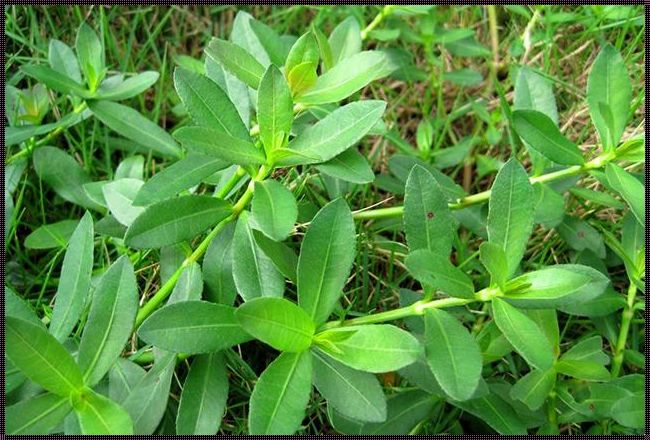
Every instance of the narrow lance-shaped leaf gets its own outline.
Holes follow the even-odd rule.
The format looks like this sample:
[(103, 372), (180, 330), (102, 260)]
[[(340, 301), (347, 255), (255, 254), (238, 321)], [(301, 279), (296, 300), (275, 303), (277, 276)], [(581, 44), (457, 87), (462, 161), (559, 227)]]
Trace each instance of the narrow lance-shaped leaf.
[(234, 104), (225, 92), (213, 81), (207, 77), (178, 67), (174, 73), (174, 83), (176, 90), (188, 112), (196, 124), (225, 133), (232, 137), (247, 141), (250, 139), (249, 132), (242, 120)]
[(94, 385), (106, 374), (124, 348), (133, 327), (138, 306), (138, 292), (133, 267), (127, 256), (122, 256), (103, 275), (95, 290), (87, 322), (83, 332), (79, 348), (78, 363), (84, 373), (84, 379), (87, 385)]
[(629, 173), (620, 167), (614, 164), (608, 163), (606, 166), (606, 172), (607, 180), (615, 191), (619, 193), (628, 204), (632, 212), (641, 225), (645, 226), (645, 202), (644, 200), (645, 188), (643, 184)]
[(461, 270), (450, 263), (447, 257), (442, 257), (426, 249), (419, 249), (410, 253), (405, 260), (405, 264), (409, 272), (419, 281), (442, 291), (449, 296), (470, 299), (474, 298), (474, 287), (471, 279)]
[(128, 435), (133, 434), (133, 423), (129, 415), (124, 408), (115, 402), (99, 394), (92, 391), (87, 391), (74, 403), (75, 411), (83, 435)]
[[(380, 119), (385, 109), (386, 103), (382, 101), (370, 100), (351, 103), (337, 109), (315, 124), (304, 131), (289, 143), (287, 148), (298, 153), (294, 156), (288, 156), (275, 161), (276, 165), (283, 166), (325, 162), (340, 154), (363, 138)], [(281, 150), (275, 150), (277, 154)]]
[(93, 29), (87, 24), (83, 22), (78, 30), (75, 42), (75, 47), (80, 66), (84, 74), (85, 79), (90, 89), (95, 90), (99, 84), (105, 73), (104, 58), (104, 49), (101, 41)]
[(447, 256), (451, 250), (453, 219), (447, 205), (447, 200), (440, 186), (433, 176), (422, 166), (416, 165), (410, 171), (406, 184), (404, 207), (404, 226), (407, 242), (411, 251), (419, 249), (427, 249), (438, 255)]
[(312, 370), (312, 360), (310, 352), (306, 351), (301, 353), (283, 353), (267, 367), (256, 384), (250, 399), (250, 410), (248, 422), (250, 435), (272, 434), (293, 434), (299, 427), (304, 417), (311, 390)]
[(341, 101), (364, 87), (373, 81), (389, 74), (397, 67), (383, 51), (363, 51), (341, 61), (329, 71), (319, 77), (313, 87), (299, 97), (298, 102), (309, 105), (315, 105)]
[(232, 265), (234, 281), (238, 292), (245, 301), (261, 296), (278, 297), (282, 296), (284, 289), (284, 279), (269, 257), (264, 254), (256, 243), (251, 226), (248, 213), (243, 212), (238, 219), (234, 234), (232, 245), (233, 259)]
[(55, 304), (49, 328), (50, 333), (60, 341), (65, 340), (76, 324), (90, 295), (90, 281), (93, 262), (93, 223), (91, 215), (87, 212), (82, 218), (70, 239), (63, 262), (60, 279), (55, 298)]
[(377, 377), (372, 374), (352, 369), (317, 351), (313, 351), (312, 356), (314, 371), (313, 382), (319, 392), (327, 401), (329, 406), (333, 407), (344, 416), (359, 420), (371, 422), (380, 422), (386, 420), (386, 399)]
[(495, 393), (491, 391), (488, 395), (462, 402), (453, 402), (454, 405), (464, 410), (486, 422), (491, 427), (500, 434), (517, 435), (523, 435), (527, 434), (525, 423), (517, 413), (505, 400)]
[(196, 356), (192, 362), (190, 370), (184, 384), (176, 420), (176, 433), (180, 435), (214, 435), (218, 431), (225, 408), (228, 395), (228, 376), (224, 356), (220, 353), (212, 353), (204, 355)]
[(62, 73), (44, 65), (25, 65), (20, 68), (25, 74), (44, 84), (49, 88), (63, 94), (71, 93), (84, 98), (90, 98), (90, 93), (79, 83)]
[(52, 224), (48, 224), (40, 226), (26, 237), (23, 244), (28, 249), (50, 249), (62, 247), (65, 247), (79, 223), (77, 220), (64, 220)]
[(217, 38), (213, 38), (205, 50), (207, 56), (217, 61), (227, 70), (250, 87), (254, 89), (257, 89), (264, 74), (265, 69), (251, 54), (241, 47), (236, 44), (223, 40)]
[(492, 299), (492, 307), (494, 319), (498, 327), (506, 338), (520, 355), (532, 366), (544, 371), (550, 369), (553, 364), (553, 350), (548, 340), (537, 324), (523, 313), (499, 298)]
[(307, 63), (313, 66), (315, 71), (320, 56), (319, 53), (318, 44), (312, 32), (307, 32), (298, 38), (291, 48), (287, 56), (285, 67), (285, 72), (288, 73), (301, 64)]
[(496, 284), (504, 292), (508, 274), (508, 267), (506, 254), (502, 248), (494, 243), (484, 242), (479, 246), (480, 258), (481, 262), (491, 275), (491, 283)]
[(359, 23), (354, 16), (349, 16), (335, 27), (328, 40), (332, 51), (332, 60), (335, 66), (341, 61), (354, 55), (360, 52), (362, 46), (361, 33)]
[(141, 248), (158, 248), (177, 243), (194, 237), (225, 218), (232, 213), (232, 208), (228, 202), (208, 196), (190, 195), (167, 200), (151, 205), (133, 221), (126, 232), (125, 241), (130, 246)]
[(253, 226), (261, 231), (270, 238), (276, 241), (281, 241), (287, 238), (291, 232), (298, 215), (298, 208), (293, 194), (283, 185), (276, 181), (271, 180), (267, 180), (262, 182), (256, 182), (251, 208)]
[(130, 178), (123, 178), (112, 181), (102, 186), (102, 192), (107, 205), (111, 213), (116, 220), (125, 226), (131, 225), (136, 218), (144, 211), (144, 207), (134, 206), (133, 201), (144, 184), (142, 180)]
[(600, 139), (606, 149), (613, 149), (619, 141), (624, 131), (627, 121), (630, 108), (632, 93), (631, 83), (621, 54), (610, 44), (606, 44), (601, 50), (593, 64), (587, 82), (587, 99), (591, 118), (599, 134)]
[(200, 300), (203, 289), (203, 282), (201, 269), (198, 263), (192, 261), (191, 263), (185, 266), (167, 302), (168, 305), (179, 302), (190, 301), (196, 301)]
[(49, 434), (65, 417), (72, 409), (69, 397), (49, 393), (45, 393), (34, 397), (23, 400), (13, 405), (6, 407), (5, 412), (6, 434), (13, 435), (42, 435)]
[(534, 149), (544, 156), (556, 163), (563, 165), (582, 165), (584, 162), (584, 158), (578, 147), (561, 134), (559, 130), (551, 119), (543, 113), (533, 110), (516, 110), (513, 114), (513, 122), (518, 134)]
[(91, 101), (87, 104), (95, 116), (106, 125), (119, 134), (145, 147), (165, 156), (177, 157), (181, 157), (181, 150), (173, 139), (167, 132), (135, 110), (127, 106), (109, 101)]
[(533, 225), (533, 190), (525, 170), (517, 160), (512, 158), (499, 171), (492, 187), (489, 203), (489, 210), (487, 222), (489, 241), (501, 247), (506, 254), (508, 265), (508, 278), (515, 272), (523, 256)]
[(60, 73), (65, 75), (77, 83), (81, 84), (82, 78), (78, 60), (71, 47), (60, 41), (52, 38), (49, 43), (48, 52), (48, 60), (51, 68)]
[(174, 352), (195, 353), (206, 353), (215, 352), (247, 341), (251, 339), (250, 335), (243, 330), (235, 317), (235, 309), (229, 306), (201, 301), (184, 301), (165, 306), (152, 314), (138, 329), (138, 335), (145, 341), (157, 347)]
[(17, 367), (30, 379), (48, 391), (61, 396), (66, 396), (81, 389), (84, 384), (81, 372), (79, 368), (72, 357), (58, 341), (43, 328), (21, 319), (6, 315), (5, 320), (6, 354), (13, 364)]
[(298, 257), (292, 248), (281, 242), (277, 242), (269, 238), (260, 231), (253, 231), (255, 241), (264, 254), (271, 260), (282, 275), (291, 280), (294, 284), (297, 283), (297, 273)]
[(297, 271), (298, 283), (298, 302), (317, 325), (325, 321), (331, 313), (340, 297), (354, 260), (355, 246), (356, 241), (354, 223), (349, 209), (344, 199), (337, 199), (321, 209), (313, 219), (302, 242)]
[(364, 184), (372, 182), (375, 177), (374, 173), (367, 159), (353, 148), (347, 150), (326, 162), (317, 165), (316, 168), (322, 173), (351, 183)]
[(157, 174), (150, 179), (141, 187), (133, 201), (133, 205), (138, 206), (144, 206), (170, 198), (183, 191), (197, 185), (206, 178), (227, 167), (228, 163), (220, 159), (199, 154), (192, 154), (174, 163), (170, 166)]
[(242, 165), (260, 165), (264, 163), (266, 159), (263, 151), (257, 148), (251, 142), (242, 140), (216, 130), (209, 128), (195, 126), (193, 127), (184, 127), (178, 130), (174, 133), (174, 137), (180, 141), (183, 146), (192, 152), (210, 156), (235, 164)]
[(482, 362), (480, 349), (475, 339), (459, 321), (448, 313), (442, 310), (430, 309), (425, 312), (425, 345), (427, 362), (438, 382), (445, 392), (453, 399), (460, 401), (469, 399), (474, 393), (478, 385), (482, 369)]
[(37, 149), (33, 154), (33, 161), (35, 170), (38, 176), (55, 190), (55, 192), (64, 199), (89, 209), (98, 210), (104, 209), (88, 197), (82, 187), (82, 185), (91, 181), (90, 177), (86, 172), (74, 159), (59, 148), (45, 146)]
[(532, 410), (537, 410), (542, 406), (555, 385), (557, 373), (552, 369), (547, 371), (537, 370), (533, 370), (517, 381), (511, 389), (510, 394), (511, 397), (522, 402)]
[(233, 304), (237, 294), (236, 288), (233, 277), (232, 265), (233, 261), (232, 248), (232, 242), (235, 228), (235, 224), (229, 223), (209, 245), (202, 263), (203, 278), (206, 288), (205, 297), (213, 302), (229, 305)]
[(328, 330), (315, 336), (315, 344), (331, 357), (346, 365), (355, 369), (376, 373), (395, 371), (416, 361), (422, 350), (418, 340), (409, 333), (392, 325), (362, 325)]
[(257, 108), (260, 138), (267, 154), (276, 149), (282, 147), (284, 141), (288, 136), (290, 132), (293, 120), (293, 104), (291, 91), (283, 75), (277, 67), (270, 65), (262, 79), (259, 87)]
[(123, 100), (136, 96), (148, 89), (157, 81), (160, 76), (158, 72), (152, 71), (147, 71), (138, 74), (116, 84), (107, 87), (106, 83), (102, 83), (94, 96), (95, 99), (116, 101)]
[(245, 331), (256, 338), (278, 350), (288, 352), (300, 352), (306, 350), (311, 344), (315, 329), (314, 324), (311, 319), (303, 310), (293, 303), (283, 298), (270, 298), (256, 298), (247, 302), (239, 307), (235, 314), (237, 320)]

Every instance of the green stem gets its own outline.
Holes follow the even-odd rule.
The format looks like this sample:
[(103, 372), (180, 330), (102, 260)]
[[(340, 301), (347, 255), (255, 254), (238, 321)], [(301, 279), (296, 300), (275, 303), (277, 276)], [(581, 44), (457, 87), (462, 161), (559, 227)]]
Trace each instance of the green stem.
[(391, 14), (393, 9), (391, 5), (385, 5), (382, 9), (378, 15), (361, 31), (361, 39), (364, 40), (368, 37), (368, 34), (378, 26), (384, 19), (386, 17)]
[[(63, 132), (67, 127), (67, 125), (57, 127), (40, 140), (27, 148), (23, 149), (6, 159), (5, 164), (8, 165), (22, 158), (30, 155), (33, 151), (35, 149), (48, 143), (53, 139)], [(87, 109), (87, 105), (85, 101), (84, 101), (73, 109), (72, 113), (79, 114)]]
[(324, 324), (318, 330), (319, 332), (336, 328), (348, 326), (372, 324), (395, 320), (413, 316), (417, 316), (421, 315), (428, 309), (433, 309), (455, 307), (468, 304), (481, 300), (477, 299), (466, 299), (450, 297), (446, 298), (428, 301), (419, 301), (408, 306), (384, 312), (341, 321), (332, 321)]
[[(577, 175), (596, 169), (602, 168), (616, 157), (615, 152), (608, 152), (582, 165), (572, 166), (561, 170), (530, 178), (531, 184), (550, 182)], [(353, 217), (358, 220), (364, 220), (388, 218), (401, 217), (404, 211), (404, 206), (397, 206), (393, 207), (357, 211), (353, 213)], [(487, 190), (479, 193), (467, 196), (449, 204), (449, 208), (453, 210), (462, 209), (485, 202), (490, 199), (491, 190)]]
[[(219, 222), (201, 242), (191, 255), (186, 258), (178, 269), (174, 273), (152, 297), (141, 306), (136, 318), (135, 327), (139, 327), (142, 322), (171, 294), (183, 271), (188, 265), (199, 260), (207, 250), (210, 243), (221, 231), (228, 224), (237, 219), (240, 214), (253, 196), (254, 182), (263, 180), (269, 173), (271, 168), (266, 166), (262, 166), (255, 177), (249, 184), (245, 192), (238, 200), (233, 207), (233, 212), (227, 217)], [(233, 177), (238, 176), (237, 172)]]
[(634, 282), (630, 282), (627, 295), (627, 304), (622, 314), (622, 318), (620, 330), (616, 343), (611, 373), (613, 378), (618, 377), (621, 369), (624, 358), (624, 352), (631, 322), (634, 316), (634, 309), (637, 287)]

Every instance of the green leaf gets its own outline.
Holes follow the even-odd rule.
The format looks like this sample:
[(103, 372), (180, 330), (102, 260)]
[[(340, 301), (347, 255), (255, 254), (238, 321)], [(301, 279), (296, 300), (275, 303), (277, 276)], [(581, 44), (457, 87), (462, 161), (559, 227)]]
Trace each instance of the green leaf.
[(599, 257), (604, 258), (606, 253), (605, 243), (601, 234), (593, 227), (583, 220), (572, 216), (566, 215), (561, 224), (558, 225), (557, 230), (561, 238), (572, 248), (579, 251), (586, 249), (590, 250)]
[(452, 265), (446, 257), (442, 257), (426, 249), (419, 249), (410, 253), (405, 260), (405, 264), (409, 272), (419, 281), (440, 290), (449, 296), (470, 299), (474, 298), (474, 287), (472, 281), (463, 271)]
[(329, 330), (315, 335), (315, 344), (328, 355), (351, 368), (374, 373), (388, 372), (397, 370), (416, 361), (422, 349), (417, 339), (409, 333), (392, 325), (360, 325), (362, 326), (345, 327)]
[(5, 316), (11, 316), (15, 318), (18, 318), (45, 329), (45, 326), (26, 302), (25, 300), (18, 296), (19, 295), (6, 285), (4, 289), (4, 294)]
[(64, 220), (56, 223), (43, 225), (39, 227), (27, 236), (24, 241), (24, 246), (28, 249), (52, 249), (66, 246), (79, 223), (77, 220)]
[(122, 405), (129, 414), (133, 422), (133, 428), (134, 434), (145, 435), (153, 434), (154, 431), (159, 424), (165, 412), (170, 391), (171, 380), (176, 362), (176, 355), (173, 353), (163, 353), (156, 361), (153, 366), (133, 389)]
[(66, 350), (55, 338), (39, 326), (12, 316), (5, 316), (6, 355), (9, 359), (23, 374), (46, 390), (61, 396), (67, 396), (81, 389), (84, 385), (81, 371), (70, 354)]
[(449, 42), (445, 44), (446, 49), (453, 55), (460, 57), (486, 57), (490, 56), (491, 52), (488, 48), (476, 41), (475, 36), (470, 36), (465, 38)]
[(51, 39), (49, 43), (48, 54), (48, 61), (52, 69), (68, 77), (77, 83), (81, 84), (82, 79), (79, 64), (76, 56), (72, 48), (66, 44), (56, 39)]
[(108, 100), (115, 101), (124, 100), (138, 95), (151, 87), (159, 78), (159, 73), (154, 71), (145, 71), (129, 78), (123, 81), (108, 85), (106, 81), (102, 83), (93, 98), (100, 100)]
[(489, 203), (489, 210), (487, 222), (487, 229), (490, 242), (501, 247), (506, 254), (508, 266), (508, 278), (515, 272), (523, 256), (533, 225), (533, 190), (525, 170), (515, 158), (508, 160), (498, 173), (492, 187)]
[(91, 93), (80, 84), (66, 75), (44, 65), (25, 65), (20, 68), (27, 76), (29, 76), (42, 83), (49, 88), (63, 94), (73, 94), (85, 98), (89, 98)]
[(130, 178), (139, 180), (143, 180), (144, 170), (144, 156), (140, 155), (133, 155), (135, 156), (130, 156), (121, 161), (115, 171), (114, 180), (125, 178)]
[(555, 370), (551, 369), (546, 371), (538, 370), (533, 370), (517, 381), (510, 391), (511, 398), (523, 402), (526, 406), (532, 410), (538, 410), (544, 403), (548, 395), (554, 388), (557, 374)]
[(312, 66), (315, 73), (315, 71), (320, 57), (318, 44), (314, 35), (310, 30), (296, 40), (288, 53), (285, 64), (285, 72), (289, 73), (298, 66), (304, 64)]
[(581, 360), (570, 360), (560, 359), (555, 366), (555, 370), (559, 373), (581, 380), (588, 381), (607, 381), (611, 379), (611, 374), (603, 365), (594, 362)]
[(482, 83), (484, 79), (480, 72), (468, 68), (460, 69), (444, 73), (444, 79), (453, 83), (460, 86), (469, 87), (473, 87), (477, 86)]
[(369, 435), (409, 435), (415, 427), (429, 417), (437, 402), (438, 398), (420, 390), (410, 390), (391, 395), (387, 400), (387, 416), (384, 422), (362, 422), (348, 418), (328, 404), (328, 414), (330, 421), (335, 429), (344, 434), (356, 435), (360, 434)]
[(485, 267), (491, 276), (491, 283), (497, 285), (504, 292), (508, 274), (507, 257), (503, 249), (494, 243), (486, 242), (482, 242), (479, 248), (481, 262)]
[(233, 259), (232, 252), (232, 242), (235, 228), (235, 224), (230, 223), (212, 240), (204, 256), (202, 265), (203, 273), (203, 277), (206, 287), (206, 298), (213, 302), (229, 305), (233, 304), (237, 293), (232, 270)]
[(93, 223), (91, 215), (87, 212), (85, 213), (71, 237), (64, 258), (59, 282), (55, 298), (55, 304), (49, 327), (50, 333), (57, 339), (62, 342), (67, 338), (79, 319), (87, 301), (90, 296), (90, 284), (93, 261)]
[(271, 180), (267, 180), (262, 182), (256, 182), (251, 207), (252, 215), (251, 219), (253, 227), (260, 230), (270, 238), (276, 241), (281, 241), (288, 237), (292, 231), (297, 218), (298, 212), (297, 204), (293, 195), (285, 186), (276, 181)]
[(507, 285), (504, 300), (518, 307), (538, 309), (555, 308), (578, 301), (583, 302), (602, 294), (609, 283), (608, 278), (600, 272), (587, 266), (577, 265), (554, 265), (532, 272), (527, 273), (514, 279)]
[(321, 69), (322, 72), (326, 72), (333, 67), (333, 59), (332, 50), (330, 45), (326, 37), (320, 29), (313, 24), (312, 23), (311, 30), (316, 40), (318, 47), (320, 58), (321, 60), (322, 58)]
[[(363, 138), (381, 118), (386, 106), (386, 102), (375, 100), (367, 100), (348, 104), (335, 110), (324, 118), (308, 128), (290, 142), (288, 148), (304, 156), (283, 158), (275, 162), (277, 166), (286, 166), (300, 164), (318, 163), (325, 162), (337, 156)], [(308, 159), (313, 156), (318, 159)]]
[(250, 18), (249, 23), (250, 27), (254, 33), (270, 59), (270, 62), (278, 66), (284, 65), (289, 49), (279, 34), (271, 27), (257, 20)]
[(191, 127), (184, 127), (178, 130), (174, 133), (174, 137), (186, 148), (192, 152), (210, 156), (232, 163), (240, 165), (260, 165), (264, 163), (266, 159), (263, 151), (250, 142), (242, 140), (216, 130), (209, 128), (195, 126)]
[(84, 329), (79, 348), (78, 363), (84, 373), (84, 379), (87, 385), (92, 386), (101, 380), (119, 356), (131, 334), (138, 308), (138, 296), (137, 285), (133, 267), (127, 255), (119, 258), (105, 273), (100, 280), (94, 292), (87, 323)]
[(83, 22), (79, 28), (76, 36), (75, 47), (80, 66), (85, 78), (86, 82), (91, 90), (95, 90), (105, 74), (104, 55), (104, 49), (101, 41), (93, 29), (84, 22)]
[(167, 305), (179, 302), (200, 300), (203, 289), (203, 282), (200, 265), (193, 261), (189, 264), (186, 264), (175, 286), (167, 301)]
[(299, 307), (286, 299), (265, 297), (267, 298), (255, 298), (241, 305), (234, 314), (237, 320), (244, 330), (259, 340), (268, 344), (279, 351), (294, 352), (302, 352), (310, 347), (315, 330), (314, 324), (309, 316)]
[(645, 401), (644, 396), (640, 394), (635, 394), (637, 395), (627, 396), (617, 401), (611, 408), (612, 416), (617, 422), (624, 426), (640, 430), (645, 428)]
[(298, 303), (312, 319), (316, 325), (323, 323), (332, 312), (342, 292), (354, 260), (356, 243), (355, 228), (351, 213), (346, 203), (342, 198), (329, 203), (319, 211), (313, 219), (302, 242), (298, 263), (297, 273), (298, 283)]
[(453, 220), (447, 204), (447, 199), (437, 181), (424, 167), (417, 165), (411, 169), (406, 182), (404, 206), (404, 227), (407, 241), (410, 251), (414, 251), (418, 249), (427, 249), (440, 256), (448, 256), (450, 252), (453, 233)]
[(596, 335), (583, 340), (579, 342), (561, 356), (561, 360), (586, 361), (592, 362), (601, 365), (605, 365), (609, 362), (609, 358), (602, 350), (602, 339), (600, 336)]
[(33, 152), (33, 162), (35, 170), (40, 179), (44, 181), (53, 188), (56, 193), (66, 200), (89, 209), (102, 210), (103, 208), (88, 197), (82, 187), (82, 185), (91, 181), (90, 177), (82, 167), (77, 163), (75, 159), (58, 148), (45, 146), (39, 148)]
[(332, 59), (333, 65), (337, 64), (343, 60), (352, 56), (360, 52), (362, 46), (361, 33), (359, 23), (354, 16), (349, 16), (337, 25), (332, 32), (328, 40), (332, 51)]
[(291, 91), (283, 75), (276, 66), (271, 65), (267, 70), (262, 79), (259, 86), (257, 107), (259, 130), (260, 138), (267, 154), (274, 150), (283, 146), (284, 142), (289, 136), (293, 120), (293, 103)]
[(584, 162), (584, 158), (579, 148), (560, 133), (553, 120), (541, 112), (533, 110), (517, 110), (513, 112), (513, 122), (518, 134), (526, 141), (529, 146), (547, 158), (558, 164), (565, 165), (582, 165)]
[(206, 55), (218, 62), (227, 70), (240, 80), (247, 84), (250, 88), (257, 89), (266, 69), (248, 52), (244, 49), (236, 44), (223, 40), (217, 38), (213, 38), (205, 50)]
[(235, 309), (230, 306), (202, 301), (184, 301), (165, 306), (154, 313), (144, 321), (138, 330), (138, 335), (146, 342), (165, 350), (192, 354), (197, 353), (212, 353), (247, 341), (252, 338), (244, 331), (235, 318)]
[[(602, 49), (592, 65), (587, 84), (587, 100), (592, 121), (595, 125), (605, 149), (611, 149), (615, 147), (621, 138), (627, 122), (630, 109), (632, 94), (632, 86), (625, 65), (625, 61), (613, 45), (606, 44)], [(603, 105), (609, 109), (608, 114), (603, 114)]]
[(229, 203), (222, 200), (208, 196), (190, 195), (167, 200), (148, 206), (142, 214), (138, 216), (128, 228), (124, 240), (130, 246), (141, 248), (159, 248), (193, 238), (232, 213), (232, 209)]
[(392, 61), (387, 54), (381, 51), (363, 51), (344, 59), (318, 78), (314, 86), (299, 97), (296, 101), (308, 105), (314, 105), (338, 102), (348, 97), (372, 82), (393, 72), (397, 67)]
[(517, 352), (524, 358), (529, 365), (538, 369), (545, 371), (551, 368), (553, 364), (553, 350), (547, 338), (536, 323), (522, 312), (510, 305), (505, 301), (495, 297), (492, 302), (493, 317), (498, 327)]
[(246, 141), (250, 140), (249, 132), (239, 114), (236, 107), (228, 96), (216, 83), (207, 77), (178, 67), (174, 73), (174, 84), (177, 92), (193, 121), (198, 125), (216, 130), (238, 139)]
[(128, 397), (132, 390), (143, 378), (147, 372), (140, 366), (133, 362), (123, 358), (119, 358), (109, 371), (108, 380), (108, 397), (117, 403), (121, 403)]
[(133, 205), (138, 206), (144, 206), (170, 198), (185, 190), (197, 185), (208, 177), (221, 170), (227, 167), (228, 163), (223, 160), (199, 154), (192, 154), (174, 163), (154, 176), (141, 187), (133, 201)]
[(110, 212), (116, 220), (125, 226), (130, 226), (137, 217), (144, 212), (144, 207), (134, 206), (133, 202), (136, 196), (145, 183), (141, 180), (130, 178), (121, 178), (103, 185), (102, 190), (105, 200)]
[(289, 279), (295, 284), (297, 283), (297, 271), (298, 257), (293, 249), (283, 243), (274, 241), (259, 231), (253, 231), (255, 241), (264, 254), (273, 262), (275, 266), (285, 277)]
[(167, 132), (135, 110), (122, 104), (106, 101), (89, 101), (88, 106), (94, 115), (104, 124), (119, 134), (135, 142), (140, 145), (164, 156), (179, 158), (182, 152), (174, 140)]
[(89, 391), (81, 396), (74, 404), (75, 411), (81, 429), (81, 433), (85, 435), (129, 435), (133, 434), (133, 423), (129, 415), (124, 408), (115, 402), (93, 391)]
[(267, 435), (292, 434), (299, 428), (304, 417), (311, 391), (312, 371), (311, 353), (307, 351), (300, 353), (283, 353), (270, 364), (260, 377), (253, 390), (250, 400), (250, 409), (248, 422), (250, 435)]
[(442, 310), (430, 309), (425, 312), (424, 318), (425, 324), (425, 346), (427, 362), (441, 388), (453, 399), (460, 401), (471, 398), (477, 387), (481, 376), (482, 366), (481, 352), (475, 339), (459, 321), (448, 313)]
[(226, 405), (228, 394), (228, 376), (224, 356), (220, 353), (213, 353), (195, 357), (183, 386), (176, 422), (176, 433), (180, 435), (215, 435), (219, 429)]
[(645, 188), (641, 182), (629, 173), (620, 167), (609, 162), (606, 166), (606, 172), (607, 180), (614, 190), (620, 194), (623, 199), (627, 202), (632, 212), (642, 226), (645, 226), (645, 204), (644, 200)]
[(315, 167), (322, 173), (348, 182), (362, 184), (371, 183), (375, 178), (374, 173), (367, 159), (363, 156), (355, 149), (350, 148), (326, 162), (320, 164)]
[(234, 257), (232, 263), (232, 272), (237, 291), (246, 302), (259, 296), (273, 297), (281, 297), (284, 291), (284, 279), (269, 257), (264, 254), (256, 243), (251, 226), (248, 214), (244, 211), (238, 219), (234, 234), (232, 245), (232, 250)]
[(481, 419), (500, 434), (513, 435), (526, 435), (527, 431), (524, 422), (509, 404), (505, 400), (495, 393), (491, 393), (485, 396), (463, 402), (453, 402), (454, 405)]
[(352, 369), (317, 351), (313, 351), (312, 356), (314, 373), (313, 382), (318, 391), (327, 401), (329, 405), (345, 416), (357, 420), (371, 422), (383, 422), (387, 418), (386, 399), (378, 379), (372, 374)]
[(6, 407), (5, 421), (6, 425), (5, 430), (7, 435), (42, 435), (49, 434), (65, 417), (72, 409), (68, 396), (59, 396), (54, 394), (46, 393), (23, 400), (13, 405)]
[(287, 81), (292, 93), (292, 96), (297, 97), (310, 88), (316, 83), (318, 76), (316, 70), (316, 64), (309, 62), (305, 62), (298, 65), (289, 71), (287, 75)]

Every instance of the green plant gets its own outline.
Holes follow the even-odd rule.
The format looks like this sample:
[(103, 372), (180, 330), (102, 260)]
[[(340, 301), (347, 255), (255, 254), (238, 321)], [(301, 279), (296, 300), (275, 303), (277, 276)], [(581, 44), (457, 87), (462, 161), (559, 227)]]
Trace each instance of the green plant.
[[(327, 403), (327, 417), (336, 430), (348, 434), (409, 434), (433, 414), (467, 412), (501, 434), (559, 433), (561, 424), (606, 420), (631, 433), (643, 430), (643, 377), (632, 368), (619, 378), (627, 359), (632, 366), (641, 354), (626, 347), (632, 321), (643, 305), (636, 293), (645, 289), (643, 184), (630, 170), (643, 160), (644, 139), (623, 137), (631, 102), (631, 85), (623, 60), (614, 47), (606, 44), (592, 65), (586, 96), (601, 148), (584, 151), (560, 132), (551, 89), (540, 75), (524, 67), (518, 71), (513, 108), (504, 113), (516, 143), (524, 148), (500, 166), (489, 190), (471, 195), (428, 161), (437, 157), (432, 138), (448, 130), (424, 121), (417, 127), (417, 153), (398, 157), (390, 169), (404, 194), (403, 206), (351, 210), (346, 199), (305, 190), (308, 180), (322, 179), (324, 191), (331, 195), (327, 182), (365, 184), (375, 177), (369, 162), (353, 147), (369, 134), (391, 136), (382, 119), (388, 103), (375, 99), (356, 99), (358, 91), (404, 66), (393, 51), (361, 50), (363, 42), (393, 13), (426, 15), (430, 8), (385, 6), (363, 31), (354, 19), (342, 21), (327, 38), (315, 25), (294, 42), (244, 12), (236, 16), (230, 41), (214, 37), (205, 49), (205, 66), (176, 69), (172, 79), (188, 121), (170, 134), (131, 108), (111, 101), (131, 97), (149, 87), (158, 75), (141, 74), (125, 81), (104, 79), (106, 69), (98, 37), (84, 24), (78, 32), (77, 55), (87, 86), (83, 88), (78, 73), (57, 70), (53, 57), (73, 57), (59, 42), (50, 47), (50, 68), (37, 65), (22, 69), (49, 88), (70, 95), (79, 122), (88, 110), (110, 129), (154, 152), (177, 160), (144, 182), (142, 155), (123, 160), (111, 181), (93, 181), (68, 154), (46, 144), (69, 124), (39, 132), (38, 126), (14, 127), (16, 143), (26, 142), (14, 159), (31, 153), (36, 174), (64, 199), (104, 215), (95, 224), (88, 210), (80, 221), (45, 225), (26, 238), (32, 248), (55, 248), (68, 241), (48, 327), (10, 287), (5, 286), (7, 391), (18, 390), (31, 380), (38, 389), (7, 407), (7, 433), (152, 434), (164, 418), (174, 375), (187, 370), (173, 424), (177, 434), (213, 434), (219, 430), (229, 391), (229, 370), (252, 378), (246, 425), (249, 434), (293, 434), (301, 428), (314, 388)], [(399, 217), (395, 242), (376, 247), (402, 268), (409, 286), (421, 286), (423, 294), (402, 288), (399, 307), (356, 316), (351, 304), (340, 304), (343, 293), (368, 251), (355, 221), (388, 222)], [(555, 227), (569, 246), (584, 253), (572, 263), (526, 265), (525, 259), (535, 224)], [(619, 234), (565, 213), (564, 190), (628, 210)], [(612, 350), (611, 368), (601, 335), (589, 333), (573, 342), (559, 328), (564, 317), (608, 317), (602, 327)], [(629, 281), (626, 299), (614, 292), (607, 269), (591, 263), (588, 256), (607, 252), (605, 245), (622, 261)], [(447, 30), (423, 38), (456, 48), (451, 51), (485, 54), (471, 32)], [(141, 285), (138, 273), (152, 255), (160, 261), (160, 283)], [(586, 194), (571, 178), (589, 173), (607, 190)], [(397, 372), (404, 382), (387, 399), (378, 376)], [(93, 273), (97, 232), (112, 264)], [(532, 177), (517, 157), (528, 157), (532, 158)], [(259, 378), (248, 364), (251, 358), (263, 366)], [(455, 214), (472, 210), (478, 221)]]

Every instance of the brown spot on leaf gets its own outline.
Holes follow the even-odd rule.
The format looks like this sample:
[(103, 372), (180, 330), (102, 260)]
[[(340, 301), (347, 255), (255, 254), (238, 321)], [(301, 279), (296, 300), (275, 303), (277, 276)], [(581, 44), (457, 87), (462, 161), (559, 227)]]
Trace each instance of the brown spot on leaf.
[(433, 219), (434, 217), (434, 213), (430, 211), (430, 212), (427, 213), (427, 218), (429, 219)]
[(580, 238), (584, 238), (585, 236), (585, 235), (584, 231), (578, 231), (577, 233), (577, 237)]

